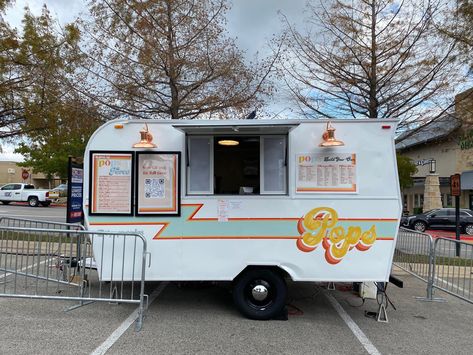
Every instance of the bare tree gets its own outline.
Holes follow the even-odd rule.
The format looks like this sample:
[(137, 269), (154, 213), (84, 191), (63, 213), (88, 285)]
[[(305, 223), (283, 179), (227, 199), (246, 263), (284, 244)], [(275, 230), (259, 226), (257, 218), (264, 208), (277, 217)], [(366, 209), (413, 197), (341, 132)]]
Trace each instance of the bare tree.
[(306, 22), (307, 32), (301, 32), (285, 20), (287, 27), (285, 34), (289, 40), (286, 47), (286, 56), (280, 61), (289, 90), (304, 113), (312, 117), (399, 118), (403, 124), (421, 118), (432, 117), (432, 111), (443, 112), (453, 101), (448, 92), (458, 83), (459, 69), (453, 61), (456, 41), (443, 39), (435, 29), (434, 22), (443, 16), (443, 0), (345, 0), (334, 0), (329, 8), (323, 0), (316, 4), (309, 2), (307, 6), (308, 18)]
[(89, 76), (97, 83), (85, 90), (103, 104), (120, 113), (145, 118), (156, 117), (178, 119), (217, 115), (223, 117), (230, 112), (241, 115), (260, 106), (259, 95), (270, 92), (270, 86), (264, 82), (271, 70), (273, 60), (247, 66), (244, 62), (242, 54), (236, 46), (234, 41), (225, 34), (225, 15), (228, 6), (226, 0), (152, 0), (148, 1), (126, 0), (92, 0), (89, 7), (94, 21), (83, 28), (92, 41), (93, 47), (89, 53), (91, 61), (87, 68)]

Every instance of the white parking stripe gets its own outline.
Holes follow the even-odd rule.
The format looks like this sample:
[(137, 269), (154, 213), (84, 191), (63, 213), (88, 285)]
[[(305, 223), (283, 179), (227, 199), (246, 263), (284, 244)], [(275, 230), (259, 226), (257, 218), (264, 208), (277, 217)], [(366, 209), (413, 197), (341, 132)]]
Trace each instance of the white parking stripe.
[[(138, 317), (139, 307), (109, 336), (99, 347), (97, 347), (90, 355), (102, 355), (106, 353), (114, 344), (125, 332), (135, 321)], [(155, 300), (168, 284), (168, 282), (163, 282), (150, 294), (148, 306)]]
[[(45, 260), (44, 260), (38, 264), (35, 264), (37, 263), (27, 266), (26, 266), (19, 270), (19, 272), (22, 272), (35, 266), (41, 265), (52, 259), (47, 259)], [(7, 277), (13, 274), (11, 273), (8, 273), (0, 275), (0, 279)]]
[(358, 340), (359, 340), (369, 355), (382, 355), (353, 320), (349, 315), (332, 295), (326, 292), (325, 294), (327, 298), (339, 315), (344, 321)]

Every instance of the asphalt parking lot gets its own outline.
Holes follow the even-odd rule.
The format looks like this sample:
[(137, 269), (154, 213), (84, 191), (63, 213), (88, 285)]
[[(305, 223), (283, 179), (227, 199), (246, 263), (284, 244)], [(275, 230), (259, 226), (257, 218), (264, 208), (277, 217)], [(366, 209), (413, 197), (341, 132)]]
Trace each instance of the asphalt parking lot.
[(0, 348), (2, 354), (46, 354), (57, 353), (70, 354), (77, 353), (138, 354), (149, 353), (172, 354), (258, 353), (273, 354), (399, 354), (414, 353), (418, 354), (471, 353), (471, 326), (473, 322), (473, 306), (438, 291), (437, 296), (445, 297), (446, 303), (433, 303), (418, 301), (413, 297), (425, 295), (425, 284), (395, 268), (394, 273), (405, 281), (405, 289), (399, 289), (390, 284), (388, 294), (397, 309), (388, 308), (389, 323), (377, 323), (374, 319), (365, 316), (365, 311), (377, 311), (377, 301), (369, 300), (364, 303), (345, 284), (337, 284), (337, 291), (329, 291), (320, 285), (309, 283), (290, 283), (288, 304), (289, 320), (253, 321), (243, 318), (233, 306), (229, 289), (223, 285), (205, 284), (149, 283), (147, 292), (156, 299), (150, 304), (142, 331), (136, 333), (133, 326), (127, 321), (137, 306), (121, 304), (95, 303), (67, 312), (63, 310), (72, 304), (62, 301), (49, 301), (22, 299), (0, 299)]
[[(365, 315), (365, 311), (376, 312), (378, 307), (375, 300), (362, 301), (351, 289), (350, 284), (337, 284), (337, 291), (328, 291), (324, 285), (309, 283), (289, 283), (288, 320), (254, 321), (243, 318), (234, 308), (229, 287), (223, 284), (199, 283), (147, 283), (147, 293), (151, 298), (142, 330), (136, 333), (133, 323), (137, 305), (123, 304), (95, 303), (65, 312), (74, 303), (63, 301), (0, 298), (0, 354), (50, 354), (54, 353), (119, 354), (142, 353), (185, 354), (245, 353), (284, 354), (443, 354), (448, 353), (471, 354), (471, 326), (473, 322), (473, 305), (438, 291), (435, 296), (444, 298), (446, 302), (436, 303), (417, 301), (416, 296), (425, 296), (426, 284), (395, 267), (392, 273), (404, 280), (405, 288), (399, 289), (390, 284), (387, 293), (396, 308), (388, 307), (389, 323), (378, 323), (372, 318)], [(65, 209), (61, 207), (35, 208), (19, 205), (0, 206), (0, 214), (14, 217), (64, 221)], [(0, 275), (0, 290), (5, 284), (6, 278)]]
[(4, 205), (0, 204), (0, 216), (4, 216), (17, 218), (30, 219), (44, 220), (58, 222), (66, 222), (66, 208), (62, 206), (52, 205), (49, 207), (31, 207), (24, 203), (12, 203), (8, 205)]

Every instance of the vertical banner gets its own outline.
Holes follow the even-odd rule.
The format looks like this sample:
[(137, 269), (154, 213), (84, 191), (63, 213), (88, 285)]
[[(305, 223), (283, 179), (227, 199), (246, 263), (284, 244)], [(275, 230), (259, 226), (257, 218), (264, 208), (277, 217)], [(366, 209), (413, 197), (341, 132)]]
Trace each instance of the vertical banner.
[(133, 197), (133, 152), (115, 152), (111, 153), (105, 152), (90, 152), (90, 170), (91, 174), (90, 179), (89, 204), (90, 202), (89, 215), (133, 215), (132, 205)]
[(334, 192), (357, 192), (356, 154), (346, 153), (321, 153), (319, 154), (298, 154), (296, 157), (297, 166), (296, 179), (296, 192), (301, 193)]
[(83, 211), (82, 207), (83, 201), (83, 164), (78, 162), (78, 159), (69, 156), (68, 167), (68, 174), (67, 197), (67, 202), (66, 223), (83, 223)]
[(136, 181), (137, 200), (136, 207), (136, 215), (180, 215), (180, 152), (137, 152), (136, 167), (137, 176)]

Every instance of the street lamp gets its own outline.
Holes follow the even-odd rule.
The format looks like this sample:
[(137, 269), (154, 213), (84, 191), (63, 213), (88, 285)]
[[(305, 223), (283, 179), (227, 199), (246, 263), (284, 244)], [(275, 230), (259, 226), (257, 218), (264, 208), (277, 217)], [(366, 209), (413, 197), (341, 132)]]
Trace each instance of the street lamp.
[(436, 161), (435, 159), (431, 159), (430, 162), (430, 173), (433, 174), (436, 172)]

